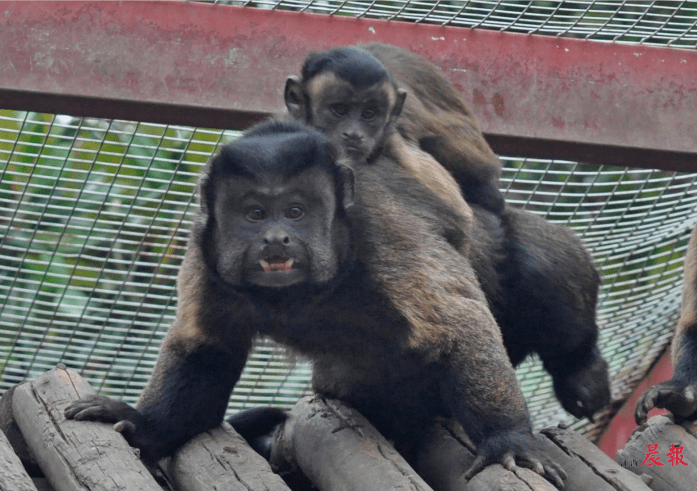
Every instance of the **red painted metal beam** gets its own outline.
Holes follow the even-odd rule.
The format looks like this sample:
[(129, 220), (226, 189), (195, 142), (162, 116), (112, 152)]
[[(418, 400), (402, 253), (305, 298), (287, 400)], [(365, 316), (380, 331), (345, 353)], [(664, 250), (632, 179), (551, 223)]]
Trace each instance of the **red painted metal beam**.
[[(637, 428), (633, 414), (636, 403), (643, 392), (655, 384), (671, 379), (672, 375), (672, 367), (670, 349), (666, 350), (643, 380), (635, 389), (606, 427), (598, 441), (597, 446), (614, 460), (617, 450), (624, 448), (632, 432)], [(661, 414), (667, 414), (667, 410), (655, 409), (649, 413), (650, 417)]]
[(588, 162), (697, 171), (697, 51), (605, 43), (471, 29), (183, 2), (0, 2), (0, 107), (93, 116), (238, 129), (282, 107), (282, 86), (287, 75), (297, 73), (306, 53), (338, 45), (375, 41), (391, 42), (421, 54), (440, 66), (469, 100), (489, 141), (499, 154), (574, 159)]

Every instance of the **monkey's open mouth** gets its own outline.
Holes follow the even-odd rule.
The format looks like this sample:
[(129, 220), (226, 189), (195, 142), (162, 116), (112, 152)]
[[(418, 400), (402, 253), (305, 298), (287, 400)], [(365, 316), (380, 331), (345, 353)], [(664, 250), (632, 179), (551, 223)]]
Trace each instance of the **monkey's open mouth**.
[(287, 259), (283, 258), (269, 258), (269, 261), (263, 260), (259, 260), (259, 263), (264, 271), (264, 272), (279, 271), (291, 271), (294, 263), (294, 258)]

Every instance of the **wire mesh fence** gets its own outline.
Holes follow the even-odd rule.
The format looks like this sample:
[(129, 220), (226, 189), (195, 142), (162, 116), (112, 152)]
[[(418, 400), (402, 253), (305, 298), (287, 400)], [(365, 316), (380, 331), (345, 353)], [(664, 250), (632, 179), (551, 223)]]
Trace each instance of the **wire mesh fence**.
[(517, 1), (497, 0), (481, 1), (459, 0), (393, 0), (389, 1), (371, 0), (217, 0), (214, 2), (268, 9), (289, 10), (338, 15), (474, 28), (480, 28), (523, 33), (572, 37), (595, 40), (694, 48), (697, 44), (697, 1), (601, 1), (597, 0), (565, 1)]
[[(133, 402), (150, 375), (162, 338), (176, 310), (176, 274), (184, 252), (192, 213), (195, 207), (194, 188), (198, 171), (221, 144), (238, 136), (228, 131), (0, 110), (0, 391), (62, 363), (81, 371), (100, 392)], [(599, 300), (600, 348), (610, 364), (615, 398), (626, 395), (670, 340), (679, 307), (683, 258), (689, 234), (697, 219), (696, 175), (631, 168), (601, 167), (573, 162), (502, 157), (504, 169), (502, 183), (508, 202), (572, 227), (583, 239), (602, 270), (604, 281)], [(265, 404), (289, 406), (308, 390), (309, 365), (301, 360), (290, 363), (272, 343), (260, 339), (232, 396), (229, 411)], [(517, 371), (537, 428), (561, 422), (574, 423), (553, 398), (552, 383), (537, 360), (527, 360)], [(591, 436), (599, 427), (576, 421), (575, 426)]]

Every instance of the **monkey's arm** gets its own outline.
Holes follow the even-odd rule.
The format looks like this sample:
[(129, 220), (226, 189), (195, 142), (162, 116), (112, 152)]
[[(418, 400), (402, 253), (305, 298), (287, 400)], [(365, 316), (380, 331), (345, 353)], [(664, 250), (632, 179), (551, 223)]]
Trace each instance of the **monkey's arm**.
[(657, 384), (642, 394), (635, 408), (635, 420), (637, 424), (643, 424), (646, 420), (648, 412), (654, 408), (664, 408), (668, 410), (679, 419), (697, 419), (697, 227), (692, 233), (686, 254), (682, 304), (682, 310), (672, 345), (673, 375), (671, 380)]
[(514, 470), (517, 465), (530, 468), (544, 476), (559, 488), (563, 488), (563, 481), (567, 476), (563, 469), (547, 457), (533, 435), (526, 403), (518, 385), (513, 368), (502, 346), (493, 317), (480, 302), (471, 301), (467, 309), (468, 315), (463, 321), (466, 325), (478, 326), (478, 332), (463, 331), (464, 337), (454, 340), (455, 346), (466, 342), (466, 348), (456, 347), (445, 359), (441, 388), (445, 405), (464, 427), (477, 448), (476, 459), (465, 475), (468, 480), (489, 464), (500, 463), (509, 470)]
[(252, 334), (243, 303), (222, 291), (209, 276), (202, 262), (199, 247), (189, 247), (180, 271), (178, 280), (179, 294), (177, 317), (167, 333), (152, 375), (141, 395), (135, 409), (124, 402), (97, 395), (82, 399), (69, 406), (64, 413), (68, 419), (93, 420), (115, 423), (114, 428), (123, 434), (132, 446), (139, 448), (143, 459), (151, 462), (171, 453), (195, 435), (222, 422), (230, 394), (241, 373), (251, 346)]
[(172, 344), (164, 347), (153, 376), (141, 396), (136, 409), (121, 401), (98, 395), (79, 400), (66, 409), (66, 417), (78, 420), (93, 420), (115, 423), (114, 428), (125, 436), (131, 445), (140, 449), (142, 458), (150, 463), (170, 454), (195, 435), (221, 423), (231, 391), (238, 378), (247, 353), (233, 353), (210, 346), (200, 348), (185, 354), (174, 353), (178, 349), (187, 349), (180, 346), (175, 348)]

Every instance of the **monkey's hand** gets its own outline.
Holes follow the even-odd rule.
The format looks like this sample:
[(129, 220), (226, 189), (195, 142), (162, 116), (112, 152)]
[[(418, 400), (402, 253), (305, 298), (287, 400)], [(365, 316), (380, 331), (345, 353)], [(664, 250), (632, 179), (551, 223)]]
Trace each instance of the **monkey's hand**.
[(514, 471), (517, 466), (529, 468), (543, 476), (559, 489), (563, 489), (563, 482), (568, 476), (561, 466), (553, 462), (546, 456), (539, 443), (528, 429), (511, 429), (485, 439), (477, 445), (477, 455), (471, 467), (466, 471), (465, 478), (469, 480), (488, 465), (498, 463), (502, 464), (508, 471)]
[(136, 409), (124, 402), (101, 395), (90, 395), (71, 404), (65, 409), (64, 414), (67, 419), (73, 419), (79, 421), (98, 421), (108, 423), (114, 423), (114, 428), (117, 432), (122, 433), (130, 445), (142, 449), (146, 444), (142, 441), (141, 434), (145, 427), (145, 419)]
[(657, 384), (643, 393), (637, 402), (634, 413), (636, 423), (640, 425), (646, 422), (648, 412), (655, 408), (663, 408), (668, 410), (675, 416), (677, 421), (688, 419), (697, 419), (697, 385), (687, 383), (671, 379), (671, 380)]
[(611, 398), (610, 385), (607, 364), (597, 352), (578, 366), (576, 369), (570, 369), (561, 370), (554, 375), (554, 388), (558, 399), (566, 411), (578, 418), (586, 417), (592, 422), (594, 413), (609, 405)]

